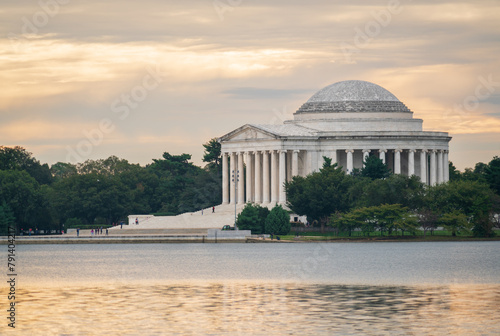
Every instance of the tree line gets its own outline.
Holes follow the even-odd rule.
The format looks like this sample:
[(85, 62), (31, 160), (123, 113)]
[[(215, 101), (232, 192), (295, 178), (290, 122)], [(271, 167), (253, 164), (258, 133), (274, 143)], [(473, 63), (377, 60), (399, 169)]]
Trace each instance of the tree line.
[(332, 226), (336, 231), (351, 235), (355, 230), (365, 235), (375, 232), (381, 235), (397, 232), (407, 232), (414, 233), (421, 227), (424, 231), (424, 235), (440, 226), (445, 228), (455, 235), (460, 232), (472, 232), (475, 236), (490, 237), (495, 234), (494, 229), (500, 227), (499, 215), (500, 211), (500, 157), (494, 157), (488, 164), (478, 163), (474, 169), (469, 168), (460, 173), (450, 161), (449, 165), (450, 175), (450, 182), (432, 186), (425, 186), (417, 176), (407, 176), (392, 174), (385, 164), (375, 156), (370, 156), (364, 163), (364, 167), (347, 174), (327, 157), (321, 170), (305, 177), (295, 176), (285, 185), (288, 205), (292, 211), (300, 215), (306, 215), (309, 221), (321, 227)]
[[(222, 174), (220, 145), (215, 138), (203, 144), (205, 167), (193, 165), (190, 154), (173, 155), (167, 152), (144, 167), (115, 156), (76, 164), (59, 162), (51, 166), (41, 163), (25, 148), (0, 146), (0, 234), (5, 235), (8, 225), (15, 225), (18, 232), (22, 229), (59, 230), (73, 226), (117, 223), (125, 220), (129, 214), (175, 215), (221, 204)], [(300, 215), (306, 215), (309, 221), (321, 227), (330, 226), (339, 232), (350, 233), (354, 232), (388, 234), (394, 232), (412, 232), (419, 228), (432, 232), (437, 226), (443, 226), (453, 233), (472, 231), (476, 236), (492, 236), (500, 224), (500, 157), (495, 157), (488, 163), (479, 163), (463, 172), (458, 171), (450, 161), (450, 182), (426, 187), (417, 176), (394, 175), (380, 159), (371, 155), (366, 161), (363, 168), (348, 174), (326, 157), (322, 169), (305, 177), (297, 176), (285, 184), (289, 209)], [(252, 205), (238, 220), (257, 233), (272, 232), (282, 234), (289, 226), (281, 220), (266, 227), (267, 210)], [(286, 218), (280, 209), (272, 217)]]
[(202, 145), (205, 149), (203, 161), (207, 163), (203, 168), (192, 164), (190, 154), (174, 155), (166, 152), (146, 166), (130, 163), (113, 155), (107, 159), (91, 160), (76, 164), (59, 162), (50, 166), (40, 163), (26, 148), (0, 146), (0, 235), (6, 235), (8, 225), (15, 225), (18, 233), (22, 230), (61, 230), (70, 226), (118, 223), (125, 220), (129, 214), (144, 214), (175, 215), (221, 204), (221, 176), (220, 145), (215, 138)]

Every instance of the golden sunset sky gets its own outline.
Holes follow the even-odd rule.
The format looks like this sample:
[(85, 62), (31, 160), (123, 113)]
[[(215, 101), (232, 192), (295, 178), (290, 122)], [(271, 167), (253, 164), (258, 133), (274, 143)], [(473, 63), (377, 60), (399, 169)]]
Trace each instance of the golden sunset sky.
[(424, 119), (424, 130), (447, 131), (453, 138), (450, 144), (450, 159), (461, 170), (480, 161), (487, 162), (500, 153), (500, 1), (399, 1), (189, 0), (181, 1), (159, 0), (111, 0), (107, 1), (47, 0), (34, 1), (4, 0), (0, 9), (0, 83), (0, 145), (24, 147), (43, 163), (78, 162), (115, 155), (135, 163), (147, 164), (167, 151), (173, 154), (191, 153), (195, 163), (201, 164), (204, 143), (247, 123), (279, 123), (289, 118), (315, 91), (338, 81), (355, 79), (373, 82), (389, 90), (414, 112), (414, 117)]

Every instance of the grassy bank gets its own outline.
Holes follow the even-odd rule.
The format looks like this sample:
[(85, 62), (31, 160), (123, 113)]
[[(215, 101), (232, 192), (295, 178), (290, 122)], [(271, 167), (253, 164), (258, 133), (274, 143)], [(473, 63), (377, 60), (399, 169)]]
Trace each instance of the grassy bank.
[(424, 235), (423, 231), (419, 231), (414, 234), (406, 231), (402, 236), (400, 232), (396, 233), (380, 235), (380, 233), (373, 232), (367, 235), (360, 232), (352, 232), (350, 236), (348, 233), (341, 233), (337, 235), (333, 232), (327, 232), (323, 233), (319, 232), (292, 232), (288, 235), (280, 236), (280, 239), (290, 241), (372, 241), (398, 241), (402, 242), (407, 241), (500, 241), (500, 233), (497, 229), (497, 236), (490, 238), (478, 238), (468, 234), (458, 234), (454, 237), (451, 231), (441, 230), (432, 232), (428, 232)]

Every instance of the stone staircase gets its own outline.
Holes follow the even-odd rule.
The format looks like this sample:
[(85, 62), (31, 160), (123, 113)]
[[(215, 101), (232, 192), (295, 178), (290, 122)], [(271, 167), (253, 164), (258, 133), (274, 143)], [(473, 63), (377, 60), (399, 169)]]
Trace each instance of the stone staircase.
[[(233, 226), (235, 218), (235, 209), (234, 205), (220, 205), (215, 207), (215, 212), (212, 212), (212, 208), (203, 209), (203, 215), (201, 209), (200, 211), (181, 214), (176, 216), (159, 216), (129, 215), (129, 225), (123, 225), (123, 230), (118, 226), (111, 228), (114, 234), (138, 234), (142, 233), (157, 234), (181, 233), (192, 234), (206, 234), (207, 229), (220, 229), (225, 225)], [(236, 210), (237, 214), (243, 209), (244, 205), (237, 205)], [(139, 224), (135, 225), (135, 218), (138, 218)]]

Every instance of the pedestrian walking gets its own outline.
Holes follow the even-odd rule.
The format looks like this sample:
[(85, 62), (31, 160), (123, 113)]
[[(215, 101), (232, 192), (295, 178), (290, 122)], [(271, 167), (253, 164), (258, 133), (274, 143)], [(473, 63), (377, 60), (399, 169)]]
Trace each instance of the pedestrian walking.
[(108, 228), (106, 228), (106, 236), (108, 236)]
[(215, 211), (215, 207), (213, 205), (212, 209), (212, 213), (216, 212)]
[(123, 222), (120, 222), (120, 227), (122, 230), (123, 224)]
[(138, 225), (139, 223), (138, 218), (135, 219), (135, 224)]
[(77, 228), (77, 237), (79, 237), (79, 234), (80, 230), (81, 229)]
[(92, 228), (91, 230), (91, 236), (95, 235), (94, 234), (94, 230)]

